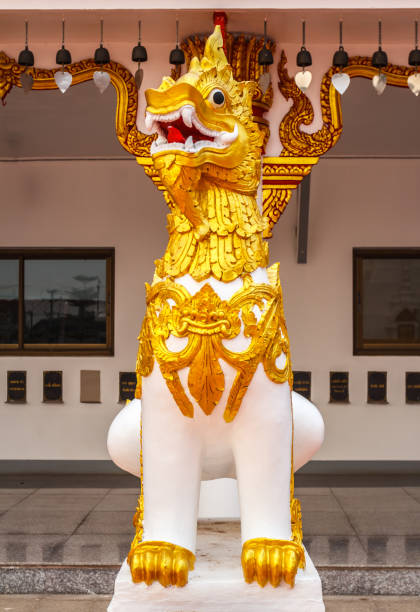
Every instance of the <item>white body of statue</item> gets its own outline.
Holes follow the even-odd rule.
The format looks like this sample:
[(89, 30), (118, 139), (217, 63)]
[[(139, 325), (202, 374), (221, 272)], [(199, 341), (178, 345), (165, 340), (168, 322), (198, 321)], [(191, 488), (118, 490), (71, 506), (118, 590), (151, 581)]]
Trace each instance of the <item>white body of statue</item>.
[[(205, 415), (190, 395), (194, 408), (194, 418), (187, 418), (181, 413), (172, 396), (158, 367), (143, 381), (141, 409), (143, 444), (144, 521), (144, 540), (171, 542), (195, 553), (198, 506), (201, 480), (237, 477), (240, 504), (242, 541), (260, 537), (290, 540), (290, 483), (292, 432), (291, 392), (288, 383), (276, 384), (270, 381), (259, 364), (236, 417), (231, 423), (225, 423), (222, 412), (236, 372), (223, 361), (222, 367), (226, 382), (225, 389), (219, 404), (211, 415)], [(108, 437), (108, 450), (114, 462), (122, 468), (138, 476), (140, 468), (139, 422), (140, 400), (135, 400), (123, 409), (111, 426)], [(309, 460), (322, 444), (324, 431), (323, 420), (317, 408), (303, 397), (293, 392), (295, 441), (294, 448), (294, 470)], [(188, 277), (179, 280), (193, 296), (206, 282), (210, 284), (222, 300), (228, 300), (241, 286), (240, 278), (226, 284), (211, 278), (199, 283)], [(237, 352), (242, 352), (250, 341), (241, 335), (231, 341), (225, 341), (225, 345)], [(170, 349), (179, 351), (186, 341), (171, 336), (166, 343)], [(259, 269), (251, 274), (256, 283), (268, 282), (265, 270)], [(180, 372), (181, 381), (188, 394), (187, 373), (186, 369)]]
[[(234, 80), (225, 55), (220, 27), (216, 25), (215, 32), (208, 38), (202, 59), (192, 58), (189, 71), (175, 81), (165, 76), (159, 89), (147, 91), (146, 124), (159, 135), (150, 148), (155, 172), (165, 189), (171, 211), (168, 224), (169, 240), (163, 259), (157, 260), (154, 283), (146, 288), (147, 309), (140, 336), (137, 371), (141, 378), (136, 397), (141, 397), (141, 420), (137, 401), (125, 408), (110, 427), (108, 449), (116, 464), (137, 475), (142, 464), (142, 494), (135, 520), (136, 532), (128, 558), (119, 574), (109, 612), (178, 611), (222, 612), (238, 600), (239, 609), (320, 612), (323, 608), (320, 580), (302, 545), (299, 503), (293, 496), (293, 469), (308, 460), (323, 442), (323, 420), (313, 404), (295, 395), (295, 416), (292, 407), (292, 376), (288, 341), (277, 265), (268, 267), (268, 248), (262, 237), (267, 225), (258, 208), (256, 196), (260, 176), (262, 135), (252, 116), (251, 98), (254, 85)], [(218, 550), (216, 569), (200, 576), (199, 559), (194, 567), (201, 480), (237, 478), (240, 511), (242, 554), (232, 574), (223, 565), (223, 542)]]

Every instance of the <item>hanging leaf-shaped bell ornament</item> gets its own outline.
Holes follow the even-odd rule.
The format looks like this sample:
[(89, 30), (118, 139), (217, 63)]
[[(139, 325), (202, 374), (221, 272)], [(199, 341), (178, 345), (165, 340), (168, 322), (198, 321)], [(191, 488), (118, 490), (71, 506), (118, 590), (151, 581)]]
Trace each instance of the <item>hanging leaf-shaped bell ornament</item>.
[(70, 86), (72, 82), (72, 75), (68, 72), (63, 70), (59, 70), (54, 74), (54, 78), (58, 88), (63, 94), (67, 91)]
[(350, 78), (348, 74), (341, 72), (337, 72), (332, 76), (331, 80), (334, 87), (341, 95), (345, 93), (350, 84)]
[(143, 79), (144, 74), (142, 69), (139, 67), (136, 72), (134, 77), (136, 86), (138, 90), (140, 89)]
[(312, 80), (312, 74), (311, 72), (306, 70), (302, 70), (295, 75), (294, 79), (297, 86), (303, 93), (308, 89)]
[(32, 74), (31, 74), (27, 72), (23, 72), (20, 76), (20, 81), (23, 89), (25, 93), (28, 93), (32, 88), (34, 79), (33, 78)]
[(374, 88), (378, 95), (382, 95), (386, 87), (387, 82), (387, 78), (386, 75), (381, 72), (380, 72), (372, 77), (372, 84)]
[(111, 81), (111, 79), (109, 73), (105, 71), (95, 71), (93, 75), (93, 78), (95, 86), (97, 87), (101, 94), (107, 89)]

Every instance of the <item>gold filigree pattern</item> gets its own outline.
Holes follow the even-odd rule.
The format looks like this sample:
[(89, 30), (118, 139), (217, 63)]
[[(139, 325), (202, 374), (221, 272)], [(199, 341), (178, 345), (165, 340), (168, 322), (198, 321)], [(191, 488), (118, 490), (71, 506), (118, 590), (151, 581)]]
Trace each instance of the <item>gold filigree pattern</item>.
[[(181, 383), (178, 372), (184, 368), (189, 368), (188, 381), (189, 392), (206, 414), (211, 414), (220, 399), (225, 387), (224, 377), (219, 360), (225, 361), (237, 371), (224, 412), (224, 418), (228, 423), (234, 419), (258, 365), (262, 361), (267, 377), (275, 383), (292, 382), (288, 337), (284, 319), (281, 289), (277, 264), (270, 269), (271, 284), (254, 284), (251, 278), (244, 278), (244, 286), (227, 301), (222, 301), (208, 283), (192, 297), (182, 285), (169, 281), (161, 281), (151, 286), (147, 285), (147, 310), (141, 333), (137, 367), (139, 376), (149, 376), (153, 366), (153, 358), (157, 361), (169, 390), (182, 413), (188, 417), (193, 417), (194, 408)], [(235, 338), (241, 333), (242, 327), (244, 336), (250, 339), (248, 347), (242, 352), (237, 353), (229, 350), (223, 341)], [(168, 349), (166, 343), (171, 333), (175, 337), (188, 339), (187, 345), (181, 351), (175, 352)], [(255, 308), (261, 314), (258, 319), (255, 313)], [(281, 366), (276, 362), (283, 360)]]
[(264, 232), (264, 237), (269, 238), (272, 236), (272, 229), (284, 211), (290, 199), (293, 192), (305, 176), (311, 172), (312, 168), (318, 161), (318, 157), (289, 158), (283, 157), (267, 157), (263, 159), (263, 174), (262, 178), (263, 196), (263, 215), (268, 221), (268, 225)]
[(195, 559), (195, 555), (190, 551), (180, 546), (170, 543), (158, 541), (150, 541), (146, 542), (140, 542), (132, 546), (128, 556), (128, 562), (130, 566), (133, 582), (139, 583), (144, 582), (149, 585), (158, 580), (163, 587), (173, 586), (182, 587), (187, 584), (189, 571), (194, 569)]
[(257, 538), (246, 541), (243, 545), (241, 559), (244, 577), (247, 583), (251, 583), (255, 581), (263, 588), (268, 582), (274, 587), (278, 587), (282, 580), (283, 580), (292, 587), (294, 586), (295, 578), (298, 569), (302, 564), (302, 557), (304, 560), (304, 551), (303, 546), (293, 541), (269, 539), (265, 538)]
[[(131, 154), (141, 157), (150, 156), (150, 146), (155, 137), (144, 134), (138, 131), (136, 124), (138, 103), (138, 94), (132, 73), (119, 63), (112, 61), (101, 68), (110, 74), (111, 80), (117, 94), (116, 125), (116, 133), (121, 145)], [(47, 90), (58, 89), (54, 79), (54, 74), (61, 68), (51, 69), (30, 68), (26, 69), (18, 64), (15, 60), (10, 58), (4, 53), (0, 51), (0, 97), (4, 105), (7, 95), (13, 86), (21, 87), (20, 76), (26, 70), (33, 78), (33, 90)], [(73, 76), (72, 86), (91, 80), (95, 71), (99, 68), (93, 59), (86, 59), (66, 66), (66, 70)]]

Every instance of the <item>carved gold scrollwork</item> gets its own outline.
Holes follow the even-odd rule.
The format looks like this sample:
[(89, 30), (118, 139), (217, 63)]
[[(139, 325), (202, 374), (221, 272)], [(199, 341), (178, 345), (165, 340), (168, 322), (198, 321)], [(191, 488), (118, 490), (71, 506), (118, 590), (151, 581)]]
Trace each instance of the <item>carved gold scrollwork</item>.
[(286, 66), (287, 59), (283, 50), (278, 66), (279, 88), (286, 100), (292, 99), (293, 103), (291, 108), (282, 121), (279, 128), (279, 135), (283, 148), (281, 155), (284, 156), (311, 157), (323, 155), (336, 143), (341, 133), (342, 126), (334, 126), (331, 120), (331, 113), (329, 107), (323, 107), (323, 127), (315, 133), (304, 133), (299, 127), (313, 123), (314, 115), (313, 107), (309, 99), (297, 86), (293, 78), (289, 76)]
[[(101, 68), (109, 74), (117, 95), (116, 124), (116, 134), (122, 146), (130, 153), (139, 157), (150, 157), (150, 146), (155, 136), (145, 135), (138, 130), (136, 125), (138, 101), (138, 94), (132, 73), (119, 63), (112, 61)], [(25, 68), (19, 65), (15, 60), (10, 58), (4, 53), (0, 51), (0, 97), (4, 105), (7, 95), (13, 86), (21, 86), (20, 77)], [(91, 80), (98, 67), (92, 59), (85, 59), (67, 66), (66, 70), (72, 74), (73, 79), (72, 86)], [(59, 69), (30, 68), (26, 70), (34, 79), (32, 89), (37, 90), (47, 90), (58, 89), (53, 76)]]
[[(178, 373), (182, 368), (189, 368), (188, 387), (192, 396), (206, 414), (211, 414), (221, 398), (225, 385), (224, 375), (218, 359), (223, 360), (236, 369), (237, 373), (230, 392), (224, 414), (225, 421), (230, 422), (236, 416), (243, 398), (259, 363), (262, 362), (267, 376), (275, 383), (292, 382), (292, 377), (287, 333), (284, 318), (281, 290), (277, 264), (270, 269), (270, 284), (253, 284), (251, 277), (244, 277), (244, 286), (227, 301), (221, 300), (210, 285), (206, 284), (192, 297), (183, 286), (172, 281), (161, 281), (147, 288), (147, 310), (141, 333), (137, 365), (139, 376), (147, 376), (152, 372), (154, 358), (158, 362), (163, 376), (170, 391), (182, 413), (189, 418), (193, 416), (193, 406), (182, 385)], [(249, 346), (242, 352), (233, 352), (222, 341), (236, 338), (242, 330), (245, 337), (250, 339)], [(176, 337), (188, 339), (186, 347), (176, 352), (168, 349), (166, 342), (171, 334)], [(256, 307), (260, 313), (259, 320), (254, 311)], [(276, 362), (283, 357), (283, 363)]]

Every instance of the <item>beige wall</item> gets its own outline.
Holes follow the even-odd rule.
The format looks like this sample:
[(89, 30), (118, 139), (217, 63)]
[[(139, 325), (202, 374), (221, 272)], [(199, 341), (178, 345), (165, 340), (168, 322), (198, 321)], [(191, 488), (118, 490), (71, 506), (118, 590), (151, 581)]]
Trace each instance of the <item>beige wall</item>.
[[(420, 160), (394, 160), (332, 159), (322, 161), (312, 172), (309, 235), (308, 264), (296, 264), (295, 245), (296, 206), (291, 204), (279, 223), (272, 240), (271, 257), (281, 261), (281, 274), (285, 300), (285, 308), (292, 349), (292, 358), (295, 370), (312, 370), (312, 398), (321, 410), (326, 422), (326, 441), (316, 459), (420, 460), (420, 405), (405, 405), (405, 371), (420, 371), (420, 357), (377, 357), (352, 355), (352, 246), (419, 246), (420, 211), (418, 197), (420, 186)], [(368, 370), (388, 370), (388, 405), (370, 405), (366, 403)], [(329, 370), (350, 372), (350, 405), (329, 404)]]
[[(0, 211), (0, 245), (6, 246), (116, 246), (115, 357), (102, 358), (54, 357), (0, 357), (0, 459), (107, 459), (106, 432), (111, 421), (120, 408), (118, 402), (118, 372), (134, 369), (137, 346), (136, 336), (144, 313), (144, 282), (153, 278), (153, 260), (161, 254), (166, 243), (166, 208), (161, 196), (133, 160), (113, 161), (31, 162), (0, 163), (0, 182), (3, 196)], [(326, 441), (317, 459), (379, 459), (420, 460), (420, 406), (404, 404), (404, 374), (406, 370), (420, 370), (420, 357), (352, 357), (352, 246), (418, 246), (420, 215), (418, 196), (420, 188), (420, 160), (322, 160), (312, 173), (308, 264), (297, 264), (295, 250), (296, 203), (292, 201), (276, 229), (271, 244), (271, 262), (280, 260), (286, 314), (291, 342), (294, 369), (312, 370), (313, 401), (318, 405), (326, 420)], [(388, 406), (366, 405), (366, 372), (371, 369), (388, 370)], [(24, 405), (5, 405), (7, 369), (26, 369), (28, 373), (28, 403)], [(81, 369), (101, 369), (102, 404), (79, 404), (79, 373)], [(64, 373), (64, 403), (60, 405), (42, 405), (42, 373), (43, 369), (62, 369)], [(350, 374), (350, 405), (329, 405), (329, 370), (348, 370)]]

